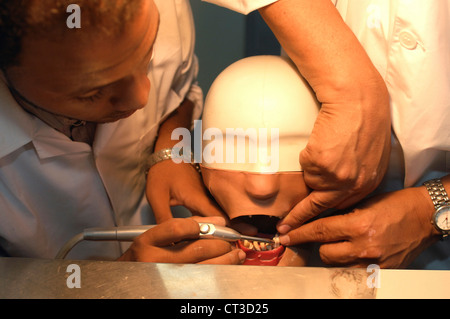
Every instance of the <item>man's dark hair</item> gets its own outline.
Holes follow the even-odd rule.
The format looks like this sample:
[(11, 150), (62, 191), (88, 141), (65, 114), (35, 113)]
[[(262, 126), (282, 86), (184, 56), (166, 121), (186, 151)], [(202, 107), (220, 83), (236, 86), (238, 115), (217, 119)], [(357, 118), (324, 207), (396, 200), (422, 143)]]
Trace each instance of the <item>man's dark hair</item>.
[[(55, 37), (55, 41), (58, 41), (58, 36), (63, 36), (68, 32), (81, 32), (94, 29), (88, 27), (94, 27), (105, 34), (116, 34), (123, 31), (124, 25), (134, 17), (141, 7), (143, 1), (139, 0), (79, 0), (75, 1), (71, 0), (0, 0), (0, 69), (4, 70), (7, 68), (18, 64), (23, 40), (26, 35), (41, 36), (50, 36)], [(67, 18), (71, 14), (66, 12), (69, 5), (75, 3), (81, 7), (81, 13), (82, 29), (68, 29), (66, 25)]]

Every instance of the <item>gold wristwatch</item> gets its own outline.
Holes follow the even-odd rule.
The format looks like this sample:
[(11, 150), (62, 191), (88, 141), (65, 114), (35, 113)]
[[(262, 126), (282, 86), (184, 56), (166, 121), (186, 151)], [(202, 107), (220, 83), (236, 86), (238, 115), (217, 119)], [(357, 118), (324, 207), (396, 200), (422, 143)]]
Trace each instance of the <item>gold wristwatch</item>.
[(442, 240), (448, 238), (450, 233), (450, 204), (448, 195), (440, 179), (433, 179), (423, 183), (431, 197), (431, 199), (435, 207), (435, 211), (432, 218), (431, 222), (437, 230), (441, 232), (442, 236)]

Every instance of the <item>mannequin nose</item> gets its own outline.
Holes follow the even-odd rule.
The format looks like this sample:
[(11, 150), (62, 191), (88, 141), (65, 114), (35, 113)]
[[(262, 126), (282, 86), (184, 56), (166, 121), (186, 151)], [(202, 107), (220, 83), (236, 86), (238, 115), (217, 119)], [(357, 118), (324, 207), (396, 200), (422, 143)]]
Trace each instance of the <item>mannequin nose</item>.
[(262, 200), (268, 200), (275, 197), (278, 194), (280, 185), (279, 174), (250, 174), (246, 176), (245, 185), (245, 190), (248, 195), (249, 196), (255, 199)]

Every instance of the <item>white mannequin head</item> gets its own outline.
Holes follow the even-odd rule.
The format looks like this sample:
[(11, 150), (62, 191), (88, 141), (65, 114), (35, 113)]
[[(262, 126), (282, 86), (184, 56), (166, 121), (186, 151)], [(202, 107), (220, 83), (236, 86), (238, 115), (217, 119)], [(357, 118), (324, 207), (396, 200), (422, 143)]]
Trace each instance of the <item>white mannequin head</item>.
[[(290, 61), (279, 56), (255, 56), (238, 61), (224, 70), (213, 83), (206, 99), (204, 112), (202, 120), (204, 156), (207, 149), (216, 148), (221, 143), (223, 156), (215, 156), (219, 161), (212, 161), (204, 158), (202, 165), (202, 172), (205, 185), (230, 218), (249, 215), (265, 215), (281, 217), (285, 216), (295, 204), (307, 195), (308, 189), (304, 183), (302, 169), (299, 162), (299, 154), (307, 143), (320, 107), (310, 87)], [(215, 140), (207, 141), (207, 132), (212, 129), (221, 132), (224, 137), (221, 141)], [(246, 153), (244, 157), (238, 159), (239, 150)], [(227, 157), (231, 151), (233, 156)]]

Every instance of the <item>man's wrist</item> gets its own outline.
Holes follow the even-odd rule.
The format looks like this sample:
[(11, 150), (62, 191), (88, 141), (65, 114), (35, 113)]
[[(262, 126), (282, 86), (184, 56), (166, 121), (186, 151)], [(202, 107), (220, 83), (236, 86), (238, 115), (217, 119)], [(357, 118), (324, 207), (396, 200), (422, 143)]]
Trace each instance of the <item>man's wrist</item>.
[(163, 161), (170, 160), (177, 164), (182, 163), (186, 163), (191, 164), (200, 174), (200, 168), (198, 164), (194, 162), (192, 153), (188, 154), (183, 154), (183, 148), (170, 147), (166, 148), (160, 149), (151, 154), (147, 160), (146, 167), (145, 171), (147, 176), (149, 169), (158, 163)]

